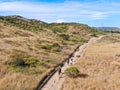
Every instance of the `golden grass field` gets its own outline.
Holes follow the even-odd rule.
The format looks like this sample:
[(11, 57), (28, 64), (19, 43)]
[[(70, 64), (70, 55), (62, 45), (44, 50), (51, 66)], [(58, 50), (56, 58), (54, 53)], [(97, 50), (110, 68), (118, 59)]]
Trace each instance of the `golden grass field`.
[(75, 66), (80, 70), (80, 75), (76, 78), (69, 78), (68, 76), (64, 83), (61, 90), (120, 90), (120, 34), (108, 34), (108, 35), (104, 37), (100, 40), (93, 44), (88, 46), (85, 50), (83, 55)]
[[(64, 50), (62, 51), (66, 53), (67, 54), (63, 56), (63, 52), (57, 53), (46, 51), (40, 48), (41, 43), (42, 44), (46, 44), (46, 46), (48, 42), (51, 43), (54, 41), (55, 42), (59, 43), (61, 42), (56, 40), (58, 39), (52, 37), (56, 37), (50, 32), (48, 32), (36, 34), (28, 31), (20, 30), (14, 27), (6, 27), (2, 25), (1, 24), (0, 37), (0, 90), (32, 90), (36, 87), (38, 83), (50, 70), (54, 68), (54, 66), (58, 64), (66, 58), (67, 58), (69, 54), (71, 54), (75, 47), (73, 47), (73, 45), (66, 47), (71, 49)], [(4, 64), (5, 62), (10, 60), (12, 59), (11, 56), (15, 56), (18, 54), (25, 55), (29, 55), (38, 59), (40, 63), (46, 63), (42, 65), (39, 65), (39, 63), (36, 67), (32, 67), (28, 68), (29, 67), (23, 68), (13, 68), (10, 66)]]
[[(48, 72), (54, 68), (55, 66), (59, 64), (64, 60), (69, 57), (69, 56), (74, 50), (81, 42), (77, 41), (77, 38), (82, 39), (80, 38), (84, 36), (79, 36), (83, 34), (82, 33), (78, 34), (74, 34), (73, 36), (72, 32), (66, 32), (66, 34), (68, 34), (71, 36), (69, 42), (67, 39), (66, 41), (62, 39), (56, 34), (51, 31), (53, 30), (49, 30), (45, 28), (44, 31), (37, 32), (27, 31), (29, 30), (24, 30), (8, 24), (3, 23), (5, 22), (0, 21), (0, 90), (33, 90), (37, 86), (39, 82), (44, 76), (48, 74)], [(31, 67), (28, 66), (24, 67), (21, 66), (15, 67), (12, 66), (4, 63), (9, 62), (14, 60), (13, 55), (14, 57), (21, 56), (30, 56), (38, 60), (38, 62), (35, 66)], [(53, 50), (42, 49), (41, 47), (44, 45), (48, 46), (53, 44), (56, 43), (57, 43), (62, 47), (60, 52), (56, 52)], [(82, 31), (84, 35), (86, 34), (86, 36), (83, 37), (88, 40), (91, 36), (90, 35), (89, 29), (88, 31), (82, 30)], [(74, 28), (70, 28), (71, 31)], [(77, 31), (81, 31), (80, 29)]]

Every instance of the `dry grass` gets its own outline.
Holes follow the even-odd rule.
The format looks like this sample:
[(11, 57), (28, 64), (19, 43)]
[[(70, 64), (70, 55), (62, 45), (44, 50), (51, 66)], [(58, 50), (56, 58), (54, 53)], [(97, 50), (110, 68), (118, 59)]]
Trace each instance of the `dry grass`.
[(6, 74), (5, 77), (0, 80), (0, 86), (1, 84), (0, 90), (33, 90), (33, 89), (37, 84), (39, 82), (39, 78), (41, 78), (41, 77), (45, 75), (43, 74), (39, 75), (41, 76), (37, 75), (32, 75), (28, 74), (30, 75), (26, 75), (19, 73), (13, 73), (9, 74)]
[[(78, 44), (78, 43), (76, 44), (75, 42), (71, 41), (64, 41), (64, 43), (63, 45), (62, 39), (55, 34), (50, 30), (43, 31), (36, 33), (35, 33), (28, 31), (22, 30), (12, 26), (6, 25), (5, 24), (0, 22), (0, 90), (33, 90), (33, 88), (35, 88), (40, 80), (52, 69), (58, 64), (67, 58), (71, 54)], [(22, 56), (31, 56), (38, 59), (39, 62), (40, 63), (35, 66), (37, 67), (24, 67), (20, 68), (20, 67), (15, 68), (11, 66), (4, 64), (8, 61), (12, 60), (11, 56), (15, 56), (17, 55), (19, 54)], [(41, 45), (45, 45), (52, 44), (54, 43), (57, 43), (62, 46), (62, 48), (61, 52), (55, 52), (51, 50), (45, 50), (41, 48)]]
[[(67, 78), (63, 85), (62, 90), (120, 90), (120, 72), (119, 74), (120, 68), (120, 57), (119, 59), (120, 51), (120, 42), (118, 41), (120, 37), (120, 35), (118, 34), (113, 34), (105, 37), (96, 43), (93, 44), (86, 48), (83, 58), (82, 56), (80, 60), (76, 65), (74, 65), (78, 67), (81, 73), (81, 75), (78, 77), (74, 79), (70, 78)], [(85, 75), (87, 75), (87, 77), (82, 77), (82, 74)]]

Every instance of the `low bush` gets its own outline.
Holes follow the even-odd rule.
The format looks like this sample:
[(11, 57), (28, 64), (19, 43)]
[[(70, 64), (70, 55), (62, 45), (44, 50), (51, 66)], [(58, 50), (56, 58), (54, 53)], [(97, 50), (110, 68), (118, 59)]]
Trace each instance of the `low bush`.
[(20, 66), (24, 67), (25, 66), (25, 62), (23, 58), (21, 57), (17, 57), (12, 59), (11, 60), (6, 62), (6, 64), (16, 67), (16, 66)]
[(41, 47), (42, 49), (46, 49), (50, 50), (51, 48), (51, 46), (49, 45), (42, 45)]
[(14, 67), (22, 67), (31, 66), (35, 66), (37, 64), (38, 60), (36, 58), (32, 57), (23, 57), (17, 56), (19, 57), (15, 56), (17, 57), (11, 59), (11, 60), (6, 62), (5, 64), (10, 65)]
[(23, 58), (17, 57), (19, 58), (14, 59), (12, 63), (13, 65), (18, 66), (25, 66), (25, 62), (24, 62)]
[(79, 36), (79, 32), (72, 32), (72, 34), (78, 34)]
[(73, 78), (77, 77), (79, 74), (79, 70), (75, 67), (71, 67), (67, 69), (66, 68), (65, 73), (66, 75)]
[(59, 38), (60, 37), (65, 40), (69, 40), (70, 36), (66, 34), (59, 34)]
[(61, 50), (61, 46), (57, 43), (53, 43), (52, 45), (45, 45), (41, 46), (42, 49), (51, 50), (52, 51), (59, 52)]
[(52, 50), (58, 52), (61, 50), (61, 46), (57, 43), (53, 43), (51, 47)]
[(32, 57), (27, 57), (29, 58), (24, 58), (24, 61), (26, 65), (31, 66), (35, 66), (37, 64), (38, 60), (36, 58)]
[(52, 26), (52, 31), (55, 33), (63, 33), (67, 31), (67, 27), (65, 26), (54, 26), (53, 28)]

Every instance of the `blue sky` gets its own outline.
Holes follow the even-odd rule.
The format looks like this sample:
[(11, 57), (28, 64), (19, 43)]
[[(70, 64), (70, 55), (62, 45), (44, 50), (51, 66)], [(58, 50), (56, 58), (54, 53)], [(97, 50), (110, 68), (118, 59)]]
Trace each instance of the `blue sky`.
[(80, 23), (87, 24), (90, 26), (107, 26), (116, 27), (120, 27), (120, 0), (0, 0), (0, 16), (15, 15), (20, 15), (27, 18), (32, 18), (41, 20), (49, 23), (54, 22), (76, 22)]

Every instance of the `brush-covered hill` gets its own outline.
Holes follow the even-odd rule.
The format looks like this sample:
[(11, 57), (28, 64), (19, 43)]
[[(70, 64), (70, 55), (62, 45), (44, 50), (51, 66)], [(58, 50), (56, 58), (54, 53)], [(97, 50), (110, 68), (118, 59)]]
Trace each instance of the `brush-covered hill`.
[(97, 35), (99, 31), (95, 30), (87, 25), (83, 24), (73, 23), (53, 23), (49, 24), (42, 21), (33, 19), (29, 19), (19, 16), (13, 15), (15, 16), (0, 16), (0, 90), (33, 90), (37, 85), (42, 78), (51, 70), (56, 66), (69, 57), (69, 55), (73, 52), (76, 47), (82, 45), (83, 43), (88, 41), (92, 36), (93, 35)]

